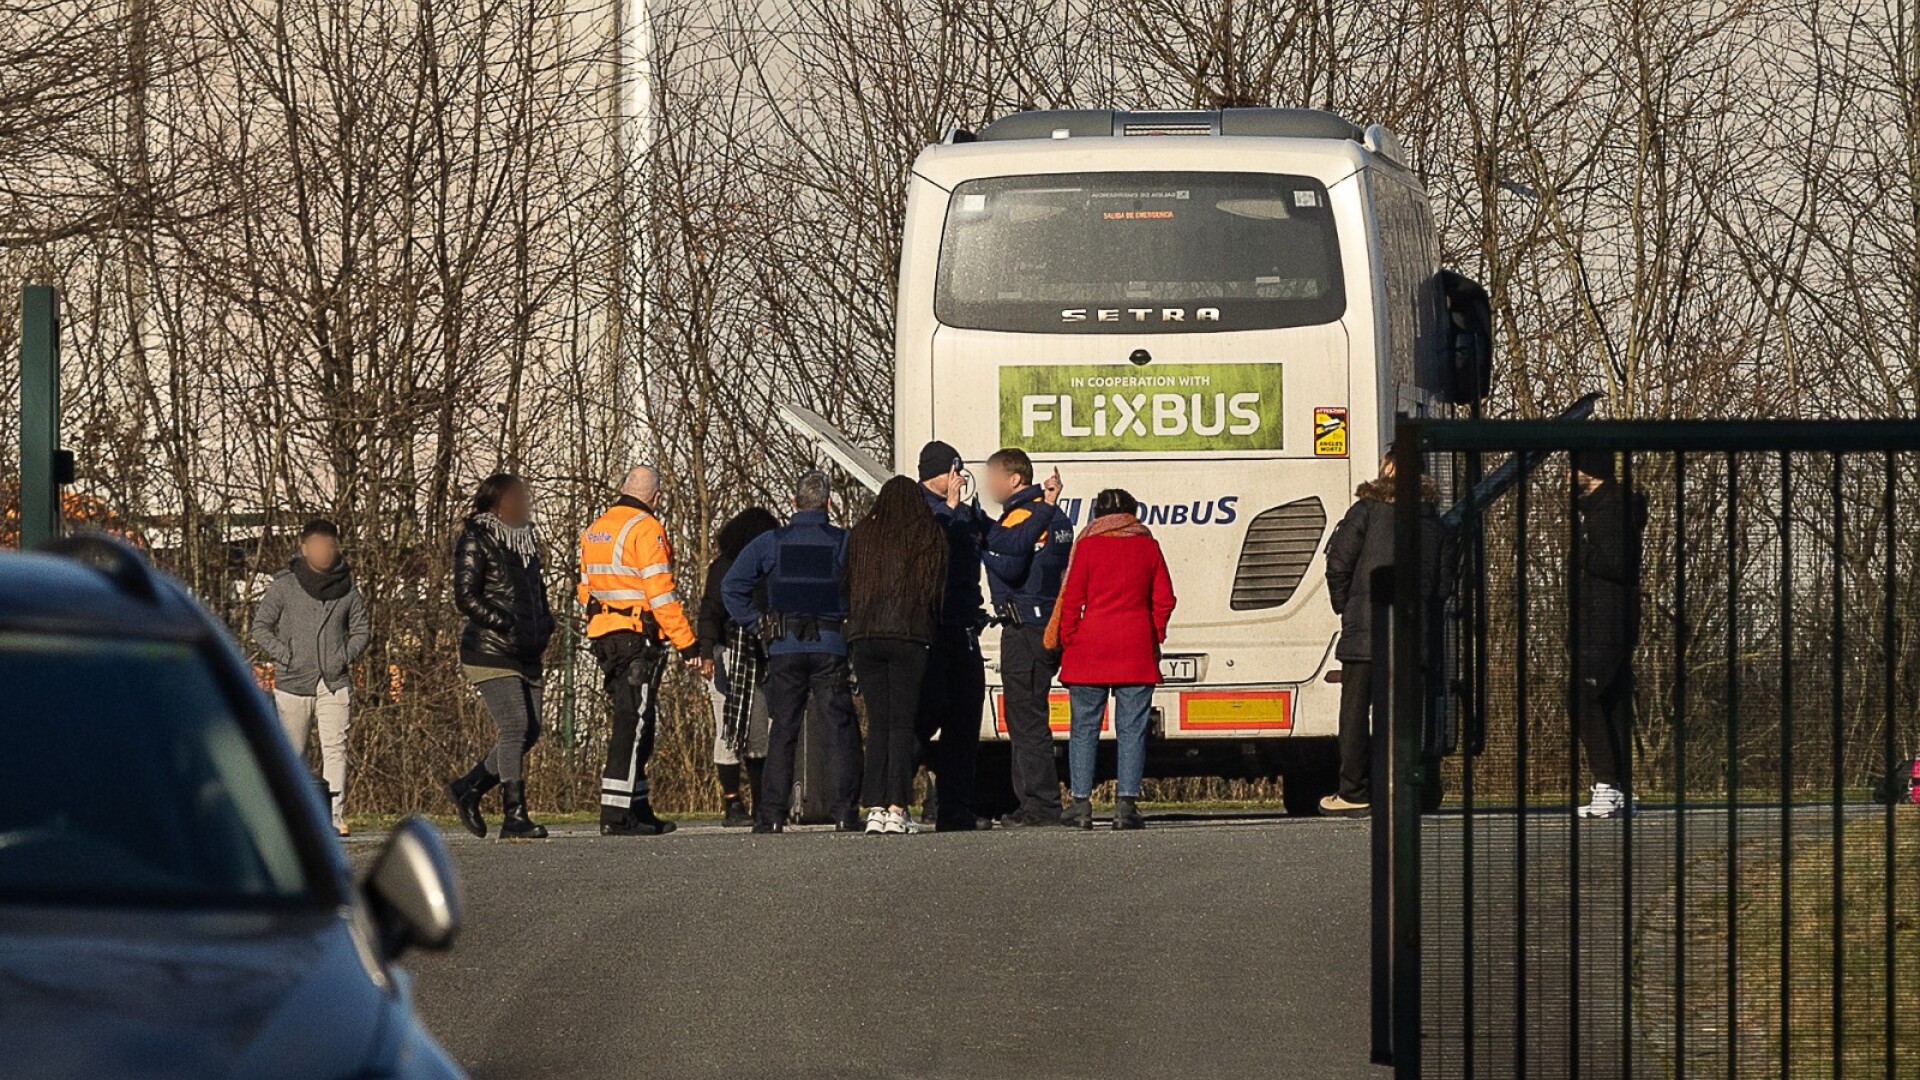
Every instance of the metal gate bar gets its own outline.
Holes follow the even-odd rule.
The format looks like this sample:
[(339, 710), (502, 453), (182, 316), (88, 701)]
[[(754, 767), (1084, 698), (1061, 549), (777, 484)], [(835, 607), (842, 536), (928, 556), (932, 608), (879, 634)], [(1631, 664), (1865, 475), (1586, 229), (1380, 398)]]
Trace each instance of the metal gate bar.
[[(1900, 477), (1920, 492), (1920, 421), (1674, 422), (1437, 421), (1402, 423), (1396, 438), (1395, 565), (1376, 574), (1374, 898), (1374, 1056), (1401, 1076), (1893, 1077), (1920, 1024), (1920, 998), (1900, 998), (1899, 969), (1920, 931), (1901, 922), (1902, 867), (1920, 868), (1920, 808), (1864, 807), (1859, 792), (1903, 755), (1897, 695), (1916, 684), (1920, 658), (1898, 632), (1920, 622), (1920, 586), (1903, 594), (1899, 568), (1920, 556), (1916, 496), (1901, 500)], [(1467, 506), (1456, 570), (1425, 571), (1422, 490), (1433, 478), (1471, 492), (1499, 454), (1536, 462), (1581, 449), (1613, 453), (1619, 465), (1621, 537), (1639, 536), (1635, 499), (1655, 508), (1635, 617), (1644, 678), (1626, 700), (1641, 713), (1622, 752), (1622, 785), (1644, 799), (1645, 817), (1588, 821), (1570, 812), (1584, 797), (1576, 657), (1580, 655), (1582, 507), (1569, 473), (1564, 498), (1534, 500), (1531, 477), (1489, 506)], [(1557, 710), (1537, 691), (1565, 679), (1566, 755), (1536, 738)], [(1754, 711), (1742, 700), (1762, 687), (1773, 663), (1775, 708)]]

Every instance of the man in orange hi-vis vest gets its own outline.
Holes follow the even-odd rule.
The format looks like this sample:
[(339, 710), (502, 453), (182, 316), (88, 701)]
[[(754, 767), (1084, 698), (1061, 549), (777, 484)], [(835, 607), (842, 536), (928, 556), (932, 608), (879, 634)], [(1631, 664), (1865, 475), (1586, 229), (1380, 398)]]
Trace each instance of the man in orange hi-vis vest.
[(660, 478), (654, 467), (641, 465), (628, 471), (614, 505), (581, 534), (579, 599), (586, 607), (590, 645), (604, 676), (613, 716), (600, 802), (601, 835), (644, 836), (673, 832), (675, 823), (658, 818), (651, 807), (645, 767), (654, 746), (659, 685), (670, 645), (690, 667), (700, 663), (696, 637), (676, 586), (672, 566), (672, 547), (656, 511), (660, 497)]

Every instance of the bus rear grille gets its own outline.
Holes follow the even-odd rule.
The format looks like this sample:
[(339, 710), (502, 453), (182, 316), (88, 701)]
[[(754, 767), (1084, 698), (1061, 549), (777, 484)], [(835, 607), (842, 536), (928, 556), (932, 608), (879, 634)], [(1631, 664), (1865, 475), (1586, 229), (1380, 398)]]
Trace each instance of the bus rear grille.
[(1233, 610), (1256, 610), (1283, 606), (1292, 597), (1318, 550), (1326, 524), (1326, 514), (1319, 497), (1309, 497), (1261, 512), (1250, 522), (1239, 559), (1229, 604)]
[(1212, 134), (1212, 125), (1207, 122), (1145, 122), (1125, 124), (1123, 130), (1125, 136), (1208, 136)]

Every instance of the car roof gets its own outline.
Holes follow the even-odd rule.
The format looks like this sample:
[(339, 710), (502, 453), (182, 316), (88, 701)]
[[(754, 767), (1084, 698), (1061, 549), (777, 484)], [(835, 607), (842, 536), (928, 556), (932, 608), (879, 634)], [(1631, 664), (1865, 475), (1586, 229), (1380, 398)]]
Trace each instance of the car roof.
[(41, 630), (85, 634), (182, 639), (206, 634), (206, 617), (182, 591), (128, 549), (116, 554), (101, 546), (70, 555), (0, 551), (0, 628)]

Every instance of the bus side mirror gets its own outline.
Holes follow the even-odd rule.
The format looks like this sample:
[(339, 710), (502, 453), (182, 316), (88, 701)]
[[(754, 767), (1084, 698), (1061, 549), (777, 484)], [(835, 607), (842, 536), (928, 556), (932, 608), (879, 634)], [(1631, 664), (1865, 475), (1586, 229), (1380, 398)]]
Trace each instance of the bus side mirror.
[(1440, 276), (1448, 320), (1446, 342), (1449, 376), (1448, 397), (1453, 404), (1466, 405), (1482, 402), (1490, 391), (1492, 378), (1492, 317), (1489, 295), (1480, 284), (1452, 270), (1442, 270)]

